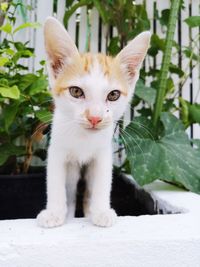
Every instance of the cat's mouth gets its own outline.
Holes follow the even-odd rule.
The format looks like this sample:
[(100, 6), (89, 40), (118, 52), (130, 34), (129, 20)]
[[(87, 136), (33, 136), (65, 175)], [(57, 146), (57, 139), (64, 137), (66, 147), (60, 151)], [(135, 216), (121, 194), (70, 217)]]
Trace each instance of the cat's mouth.
[(98, 132), (99, 132), (107, 128), (108, 126), (109, 125), (105, 126), (101, 126), (100, 125), (96, 126), (86, 126), (83, 128), (89, 132), (95, 132), (93, 133)]
[(87, 129), (88, 131), (95, 132), (99, 131), (105, 128), (92, 127), (86, 127), (88, 128), (84, 128)]
[(107, 128), (110, 126), (111, 126), (111, 122), (107, 122), (109, 121), (105, 122), (94, 125), (86, 123), (79, 123), (81, 124), (81, 128), (82, 127), (86, 130), (90, 132), (98, 132)]

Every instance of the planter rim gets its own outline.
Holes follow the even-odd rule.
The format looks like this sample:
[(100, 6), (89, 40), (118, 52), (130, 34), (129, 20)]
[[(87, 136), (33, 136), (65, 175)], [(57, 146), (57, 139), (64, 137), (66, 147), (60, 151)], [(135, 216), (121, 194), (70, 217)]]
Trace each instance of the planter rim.
[(37, 173), (30, 173), (24, 174), (26, 173), (18, 174), (10, 174), (12, 175), (6, 174), (0, 174), (0, 180), (3, 179), (32, 179), (30, 178), (39, 179), (37, 178), (41, 179), (41, 177), (46, 177), (46, 176), (45, 172), (41, 172)]

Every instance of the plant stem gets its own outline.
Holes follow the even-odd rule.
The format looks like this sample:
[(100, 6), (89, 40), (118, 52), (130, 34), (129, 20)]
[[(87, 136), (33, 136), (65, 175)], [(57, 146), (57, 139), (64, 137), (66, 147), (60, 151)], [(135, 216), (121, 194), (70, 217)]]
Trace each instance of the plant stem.
[(31, 138), (27, 140), (26, 143), (26, 148), (27, 154), (26, 154), (23, 166), (23, 173), (27, 173), (29, 169), (33, 154), (33, 152), (32, 148), (33, 142), (32, 138)]
[(161, 114), (166, 90), (167, 83), (167, 79), (171, 57), (173, 41), (176, 24), (181, 0), (172, 0), (170, 15), (169, 20), (169, 25), (166, 38), (165, 45), (165, 50), (163, 56), (162, 64), (161, 69), (159, 85), (157, 93), (155, 105), (153, 115), (153, 123), (156, 127), (157, 126), (159, 118)]

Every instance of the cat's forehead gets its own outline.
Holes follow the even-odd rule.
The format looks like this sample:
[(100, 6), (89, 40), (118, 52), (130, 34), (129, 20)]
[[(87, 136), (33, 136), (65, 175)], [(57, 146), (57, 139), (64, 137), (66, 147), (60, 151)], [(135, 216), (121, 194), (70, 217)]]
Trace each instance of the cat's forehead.
[(120, 65), (116, 59), (110, 56), (102, 54), (98, 54), (84, 53), (85, 54), (80, 54), (80, 56), (71, 60), (70, 64), (66, 67), (60, 75), (56, 84), (55, 91), (59, 94), (69, 86), (71, 86), (70, 81), (76, 80), (85, 76), (89, 77), (96, 76), (102, 77), (102, 83), (104, 78), (108, 82), (113, 80), (120, 85), (121, 89), (123, 90), (124, 94), (127, 94), (127, 86), (121, 70)]
[(81, 59), (83, 67), (85, 71), (90, 73), (95, 67), (99, 67), (102, 72), (105, 76), (113, 75), (114, 73), (118, 71), (118, 69), (116, 65), (115, 59), (109, 56), (107, 56), (103, 54), (96, 54), (84, 53), (86, 54), (81, 54)]

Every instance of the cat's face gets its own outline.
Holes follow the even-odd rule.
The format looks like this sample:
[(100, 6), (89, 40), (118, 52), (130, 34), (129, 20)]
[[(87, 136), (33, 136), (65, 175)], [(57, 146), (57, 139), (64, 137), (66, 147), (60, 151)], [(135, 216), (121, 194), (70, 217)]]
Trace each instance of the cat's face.
[(66, 117), (66, 121), (70, 120), (82, 128), (92, 131), (96, 131), (107, 128), (122, 116), (128, 102), (131, 98), (139, 75), (139, 70), (148, 48), (150, 36), (148, 32), (142, 33), (137, 37), (114, 58), (99, 54), (79, 54), (78, 50), (66, 31), (58, 21), (52, 18), (48, 18), (45, 24), (45, 44), (48, 57), (49, 73), (50, 82), (56, 106)]

